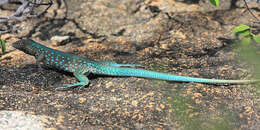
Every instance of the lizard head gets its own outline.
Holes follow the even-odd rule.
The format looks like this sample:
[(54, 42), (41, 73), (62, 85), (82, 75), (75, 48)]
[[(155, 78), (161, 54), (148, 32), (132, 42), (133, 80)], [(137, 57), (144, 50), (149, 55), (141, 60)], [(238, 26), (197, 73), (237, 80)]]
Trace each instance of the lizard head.
[(15, 42), (11, 45), (15, 48), (18, 49), (19, 49), (19, 50), (23, 48), (26, 44), (25, 40), (20, 40)]
[(34, 55), (35, 53), (35, 51), (33, 50), (35, 50), (33, 46), (34, 41), (33, 41), (29, 39), (23, 39), (18, 41), (17, 41), (12, 44), (13, 47), (22, 51), (28, 54)]

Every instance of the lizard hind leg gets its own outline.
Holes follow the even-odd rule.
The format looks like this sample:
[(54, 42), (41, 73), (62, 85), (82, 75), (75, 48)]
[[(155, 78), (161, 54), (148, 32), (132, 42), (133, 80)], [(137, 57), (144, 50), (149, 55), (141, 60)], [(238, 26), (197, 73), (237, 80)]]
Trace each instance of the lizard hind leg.
[(78, 73), (74, 73), (74, 76), (80, 81), (75, 83), (69, 84), (65, 84), (61, 87), (56, 88), (56, 90), (60, 90), (67, 89), (77, 86), (82, 86), (83, 87), (89, 84), (89, 80), (84, 74)]

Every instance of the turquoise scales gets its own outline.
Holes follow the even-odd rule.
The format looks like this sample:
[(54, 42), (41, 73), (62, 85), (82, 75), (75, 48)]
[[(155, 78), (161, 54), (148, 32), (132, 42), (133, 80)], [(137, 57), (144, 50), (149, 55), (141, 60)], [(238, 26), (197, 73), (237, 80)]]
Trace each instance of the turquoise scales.
[(38, 67), (41, 68), (40, 62), (50, 67), (70, 72), (80, 81), (72, 84), (65, 84), (62, 88), (68, 88), (76, 86), (84, 86), (89, 84), (89, 81), (87, 77), (89, 73), (97, 74), (115, 76), (129, 76), (149, 78), (159, 79), (171, 81), (189, 82), (193, 82), (213, 84), (223, 83), (224, 84), (250, 83), (258, 81), (259, 80), (230, 80), (210, 79), (190, 77), (184, 76), (180, 76), (169, 74), (157, 72), (141, 69), (129, 68), (131, 67), (135, 67), (140, 65), (132, 64), (118, 64), (114, 62), (110, 61), (96, 61), (92, 60), (72, 54), (63, 52), (49, 48), (34, 41), (28, 39), (24, 40), (20, 40), (12, 44), (14, 47), (28, 54), (35, 56)]

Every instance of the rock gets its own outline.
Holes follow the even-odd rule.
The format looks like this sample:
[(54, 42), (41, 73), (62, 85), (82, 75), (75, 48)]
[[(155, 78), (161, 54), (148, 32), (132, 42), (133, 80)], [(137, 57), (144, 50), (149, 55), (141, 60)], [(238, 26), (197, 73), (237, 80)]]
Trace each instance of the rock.
[(2, 111), (0, 114), (0, 128), (3, 129), (18, 129), (35, 130), (43, 130), (44, 128), (44, 124), (39, 117), (30, 114), (25, 112), (11, 111)]

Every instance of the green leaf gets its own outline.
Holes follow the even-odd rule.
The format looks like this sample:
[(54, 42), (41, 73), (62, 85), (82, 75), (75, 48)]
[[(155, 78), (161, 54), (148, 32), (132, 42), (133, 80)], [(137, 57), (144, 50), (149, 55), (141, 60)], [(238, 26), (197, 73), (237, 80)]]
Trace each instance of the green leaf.
[(209, 0), (211, 4), (213, 4), (215, 6), (219, 6), (219, 0)]
[(250, 35), (250, 31), (248, 30), (244, 30), (246, 31), (241, 31), (236, 33), (236, 35), (242, 36), (245, 37), (249, 37)]
[(6, 48), (5, 41), (2, 39), (0, 39), (1, 46), (3, 54), (5, 53)]
[(253, 39), (256, 40), (254, 41), (260, 44), (260, 36), (256, 35), (253, 35)]
[(232, 32), (235, 34), (239, 32), (245, 31), (250, 29), (250, 27), (246, 25), (245, 25), (242, 24), (238, 26), (233, 29)]

